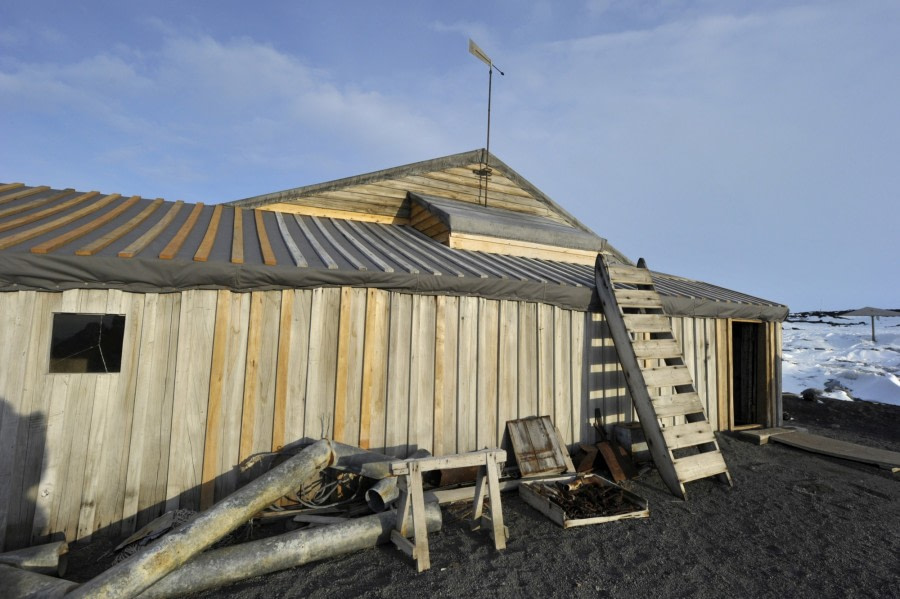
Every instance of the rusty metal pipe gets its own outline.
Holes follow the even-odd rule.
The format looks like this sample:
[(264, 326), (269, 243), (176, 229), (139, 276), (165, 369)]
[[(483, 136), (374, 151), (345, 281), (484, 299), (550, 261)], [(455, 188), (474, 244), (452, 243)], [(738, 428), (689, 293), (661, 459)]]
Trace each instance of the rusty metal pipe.
[[(203, 553), (165, 577), (139, 595), (139, 599), (165, 599), (214, 588), (246, 579), (373, 547), (390, 541), (391, 532), (395, 527), (397, 512), (392, 510), (342, 523), (295, 531), (272, 537)], [(430, 533), (440, 530), (442, 523), (440, 506), (434, 502), (425, 505), (426, 527)]]
[(79, 598), (130, 598), (137, 595), (245, 522), (262, 509), (298, 487), (330, 464), (334, 458), (330, 442), (321, 439), (280, 465), (215, 504), (183, 527), (163, 537), (145, 551), (113, 567), (69, 593), (66, 597)]

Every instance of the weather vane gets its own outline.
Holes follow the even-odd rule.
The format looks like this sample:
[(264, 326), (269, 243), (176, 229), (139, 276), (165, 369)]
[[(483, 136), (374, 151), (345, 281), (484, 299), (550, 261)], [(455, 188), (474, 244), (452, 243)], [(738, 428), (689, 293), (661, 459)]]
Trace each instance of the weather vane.
[(468, 42), (468, 48), (470, 53), (489, 66), (489, 78), (488, 95), (486, 149), (483, 155), (482, 168), (473, 172), (484, 180), (484, 204), (487, 205), (487, 180), (491, 175), (491, 169), (488, 163), (490, 152), (490, 135), (491, 113), (492, 81), (492, 74), (495, 69), (501, 76), (505, 76), (504, 72), (498, 68), (481, 48), (470, 38)]

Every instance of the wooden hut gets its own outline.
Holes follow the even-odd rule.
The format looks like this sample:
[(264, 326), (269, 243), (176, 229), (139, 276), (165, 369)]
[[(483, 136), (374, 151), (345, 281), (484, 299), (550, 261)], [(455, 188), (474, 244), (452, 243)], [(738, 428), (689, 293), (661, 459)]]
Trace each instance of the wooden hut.
[[(506, 420), (533, 415), (550, 415), (568, 444), (593, 440), (592, 419), (598, 409), (606, 426), (634, 420), (633, 410), (594, 290), (593, 263), (598, 252), (627, 263), (619, 252), (495, 157), (477, 151), (215, 206), (9, 184), (0, 187), (0, 546), (11, 549), (61, 535), (71, 541), (102, 532), (125, 535), (170, 508), (204, 508), (242, 483), (240, 463), (298, 440), (326, 437), (402, 456), (421, 448), (440, 455), (502, 444)], [(697, 281), (655, 272), (653, 277), (711, 422), (719, 429), (779, 424), (781, 329), (785, 306)]]

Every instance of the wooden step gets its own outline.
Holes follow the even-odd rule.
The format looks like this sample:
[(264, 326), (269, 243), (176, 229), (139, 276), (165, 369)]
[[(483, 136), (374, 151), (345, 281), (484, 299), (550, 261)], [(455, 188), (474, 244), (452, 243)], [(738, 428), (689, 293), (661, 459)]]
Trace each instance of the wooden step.
[(718, 451), (710, 451), (682, 458), (678, 458), (674, 460), (674, 465), (679, 480), (684, 483), (720, 474), (727, 473), (727, 468), (722, 454)]
[(638, 359), (654, 359), (681, 358), (682, 355), (680, 346), (675, 339), (664, 339), (644, 340), (642, 339), (633, 341), (634, 352)]
[(663, 435), (670, 450), (672, 450), (714, 442), (716, 440), (713, 432), (708, 422), (704, 420), (696, 422), (669, 426), (662, 429)]
[(661, 301), (657, 292), (653, 290), (616, 289), (615, 293), (617, 302), (621, 308), (639, 308), (662, 309)]
[(633, 333), (671, 333), (671, 323), (667, 316), (660, 314), (627, 314), (622, 316), (628, 330)]
[(647, 387), (662, 387), (686, 385), (693, 385), (691, 374), (687, 367), (683, 366), (665, 366), (641, 369)]
[(658, 418), (662, 418), (682, 416), (690, 414), (695, 414), (704, 413), (704, 408), (699, 396), (695, 391), (689, 393), (671, 394), (656, 396), (651, 396), (651, 400)]
[(649, 271), (647, 269), (624, 266), (609, 266), (608, 271), (610, 279), (613, 284), (619, 283), (624, 284), (649, 285), (653, 284)]

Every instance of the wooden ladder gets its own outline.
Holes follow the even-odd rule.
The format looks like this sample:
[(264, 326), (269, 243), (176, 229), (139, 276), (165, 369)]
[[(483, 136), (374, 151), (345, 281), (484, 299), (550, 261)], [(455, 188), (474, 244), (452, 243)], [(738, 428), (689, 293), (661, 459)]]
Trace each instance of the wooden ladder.
[[(681, 348), (672, 333), (671, 322), (663, 311), (659, 295), (643, 260), (635, 267), (616, 264), (609, 265), (605, 256), (599, 253), (595, 266), (595, 278), (600, 301), (649, 450), (662, 479), (674, 495), (686, 500), (685, 483), (716, 475), (720, 481), (731, 485), (731, 478), (699, 396), (694, 387), (691, 373), (684, 362)], [(659, 421), (664, 418), (677, 424), (664, 425)]]

